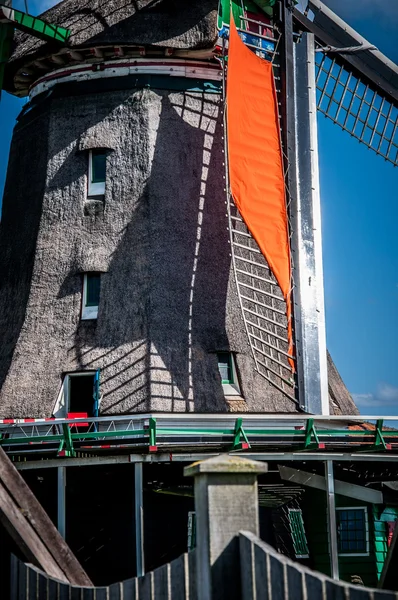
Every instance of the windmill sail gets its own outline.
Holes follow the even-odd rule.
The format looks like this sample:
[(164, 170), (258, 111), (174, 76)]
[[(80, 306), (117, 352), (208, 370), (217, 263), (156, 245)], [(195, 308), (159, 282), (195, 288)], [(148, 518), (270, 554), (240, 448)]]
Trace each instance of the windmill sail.
[(315, 15), (312, 21), (295, 9), (294, 14), (296, 21), (305, 29), (315, 34), (317, 43), (316, 77), (317, 93), (317, 109), (344, 130), (394, 165), (398, 165), (398, 67), (318, 0), (310, 0), (308, 7)]
[[(291, 316), (291, 264), (283, 166), (280, 142), (278, 112), (272, 63), (255, 56), (242, 42), (235, 27), (232, 22), (231, 27), (227, 89), (229, 168), (231, 191), (236, 205), (247, 226), (258, 245), (278, 283), (286, 302), (287, 317), (288, 347), (285, 355), (294, 370)], [(269, 324), (266, 329), (259, 328), (266, 336), (275, 338), (274, 323), (264, 319)], [(270, 341), (249, 330), (249, 337), (263, 344)], [(245, 77), (245, 87), (242, 92), (241, 82)], [(281, 351), (277, 345), (272, 347), (277, 353)], [(264, 352), (263, 360), (269, 359), (269, 355)], [(262, 351), (255, 345), (256, 353)], [(254, 274), (251, 270), (244, 274)], [(264, 316), (261, 312), (254, 315)], [(258, 322), (253, 326), (258, 329)]]

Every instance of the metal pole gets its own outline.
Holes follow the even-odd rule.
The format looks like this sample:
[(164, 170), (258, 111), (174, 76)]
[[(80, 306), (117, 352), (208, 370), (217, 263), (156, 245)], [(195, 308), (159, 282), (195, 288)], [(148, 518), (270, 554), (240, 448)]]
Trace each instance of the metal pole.
[(331, 573), (332, 578), (339, 581), (338, 547), (337, 542), (336, 512), (335, 507), (334, 474), (333, 473), (333, 461), (327, 460), (325, 464), (326, 489), (327, 493), (327, 512), (328, 524), (329, 546)]
[(65, 516), (66, 510), (65, 494), (66, 484), (66, 467), (57, 467), (57, 528), (62, 537), (65, 539), (66, 531), (66, 520)]
[(139, 462), (135, 464), (134, 470), (135, 478), (135, 530), (136, 552), (136, 577), (141, 577), (145, 574), (144, 563), (144, 550), (143, 527), (143, 462)]
[(297, 377), (298, 399), (301, 408), (306, 411), (306, 399), (302, 361), (301, 338), (300, 334), (301, 326), (301, 303), (299, 291), (297, 286), (298, 274), (298, 254), (295, 243), (297, 237), (294, 233), (298, 231), (298, 193), (297, 170), (296, 165), (297, 161), (296, 128), (295, 77), (294, 49), (293, 44), (293, 5), (292, 0), (281, 0), (282, 33), (281, 62), (281, 100), (282, 134), (283, 147), (285, 158), (285, 171), (287, 179), (288, 199), (290, 206), (289, 212), (293, 274), (294, 285), (292, 290)]
[(283, 36), (282, 53), (282, 114), (284, 151), (287, 158), (287, 173), (290, 204), (291, 245), (293, 268), (293, 281), (294, 323), (297, 365), (297, 381), (299, 405), (305, 411), (314, 414), (329, 415), (329, 406), (327, 380), (327, 366), (324, 313), (320, 209), (316, 109), (316, 93), (314, 77), (314, 38), (303, 35), (300, 43), (293, 43), (293, 0), (283, 0), (281, 4)]
[(297, 205), (296, 229), (293, 233), (292, 243), (295, 250), (295, 271), (296, 299), (300, 304), (300, 324), (296, 331), (299, 344), (299, 357), (304, 388), (305, 410), (311, 413), (329, 415), (329, 405), (324, 297), (321, 227), (321, 216), (318, 153), (317, 115), (315, 73), (315, 44), (313, 34), (303, 33), (299, 43), (294, 44), (296, 112), (296, 131), (298, 152), (296, 158)]

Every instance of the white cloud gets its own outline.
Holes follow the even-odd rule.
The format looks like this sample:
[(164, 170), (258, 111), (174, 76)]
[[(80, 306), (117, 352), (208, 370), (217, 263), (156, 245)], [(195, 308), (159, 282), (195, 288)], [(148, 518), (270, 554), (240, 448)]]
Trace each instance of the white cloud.
[(388, 404), (398, 404), (398, 387), (393, 386), (383, 383), (378, 386), (377, 393), (377, 397), (381, 403)]
[(360, 409), (363, 407), (370, 406), (374, 406), (375, 403), (373, 394), (357, 394), (353, 393), (352, 396), (353, 399), (358, 408)]
[(385, 383), (380, 383), (374, 393), (353, 393), (352, 396), (355, 403), (360, 410), (367, 407), (375, 407), (379, 406), (390, 407), (394, 407), (398, 408), (398, 387)]

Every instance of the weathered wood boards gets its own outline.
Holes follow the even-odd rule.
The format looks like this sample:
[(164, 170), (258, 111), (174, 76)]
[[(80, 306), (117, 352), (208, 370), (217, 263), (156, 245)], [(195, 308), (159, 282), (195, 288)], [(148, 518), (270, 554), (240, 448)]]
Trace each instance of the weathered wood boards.
[(8, 458), (4, 451), (0, 448), (0, 520), (19, 547), (28, 561), (42, 570), (50, 576), (63, 582), (81, 586), (92, 586), (92, 583), (80, 564), (24, 480)]
[(164, 565), (140, 578), (131, 578), (119, 583), (115, 583), (107, 587), (83, 588), (58, 583), (31, 565), (25, 564), (13, 555), (11, 562), (11, 585), (10, 600), (63, 600), (67, 599), (90, 600), (148, 600), (197, 600), (196, 561), (196, 551), (182, 555), (170, 563)]

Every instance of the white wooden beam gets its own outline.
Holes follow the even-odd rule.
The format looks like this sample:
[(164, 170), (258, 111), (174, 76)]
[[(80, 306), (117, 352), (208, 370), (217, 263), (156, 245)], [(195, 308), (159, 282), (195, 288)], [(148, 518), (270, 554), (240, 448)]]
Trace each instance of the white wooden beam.
[[(366, 487), (337, 480), (335, 480), (335, 493), (360, 500), (372, 504), (381, 504), (383, 501), (383, 495), (381, 491), (376, 490)], [(325, 477), (311, 473), (283, 466), (278, 466), (281, 479), (287, 481), (315, 488), (323, 491), (327, 491), (326, 481)]]

